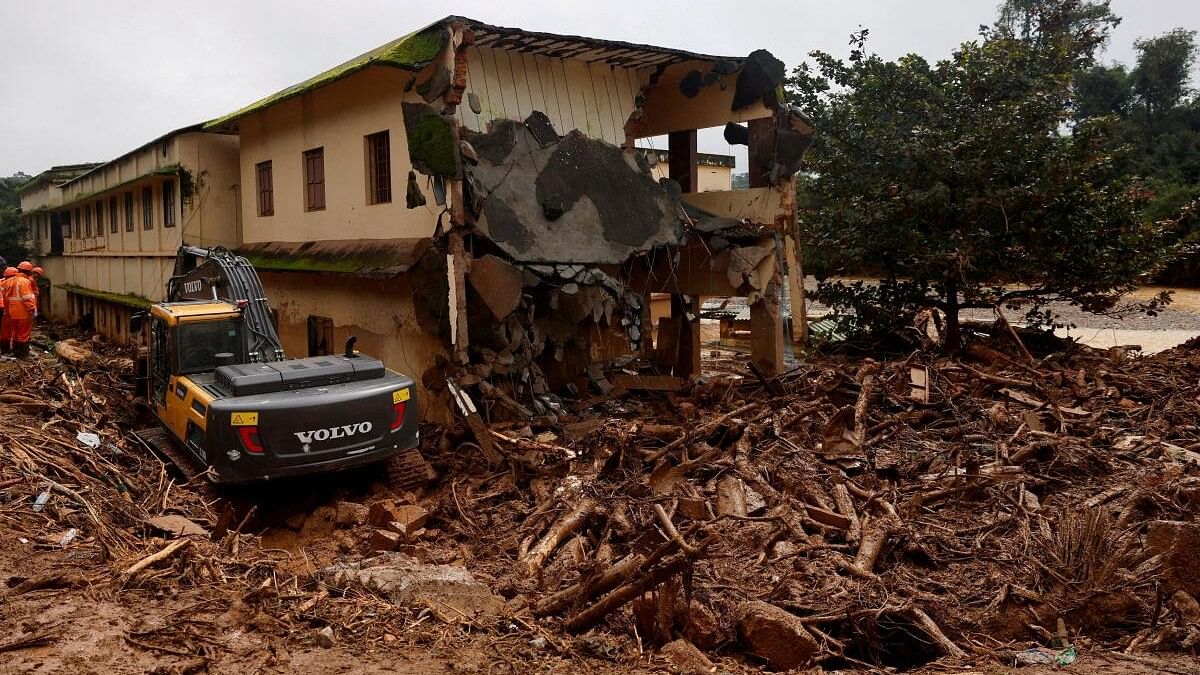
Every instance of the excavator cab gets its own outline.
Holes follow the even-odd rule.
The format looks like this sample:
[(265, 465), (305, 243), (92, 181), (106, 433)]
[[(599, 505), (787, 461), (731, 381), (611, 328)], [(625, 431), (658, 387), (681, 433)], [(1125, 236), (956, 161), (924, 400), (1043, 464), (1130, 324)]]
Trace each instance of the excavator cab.
[(137, 433), (192, 476), (204, 472), (213, 482), (243, 482), (329, 471), (375, 462), (388, 462), (389, 480), (407, 488), (428, 477), (428, 468), (417, 451), (419, 413), (412, 379), (387, 369), (381, 361), (348, 349), (344, 355), (289, 359), (284, 356), (258, 276), (246, 259), (221, 250), (186, 249), (187, 255), (204, 258), (199, 264), (177, 265), (177, 273), (168, 284), (168, 301), (156, 304), (130, 324), (133, 332), (146, 334), (144, 366), (147, 401), (161, 427)]

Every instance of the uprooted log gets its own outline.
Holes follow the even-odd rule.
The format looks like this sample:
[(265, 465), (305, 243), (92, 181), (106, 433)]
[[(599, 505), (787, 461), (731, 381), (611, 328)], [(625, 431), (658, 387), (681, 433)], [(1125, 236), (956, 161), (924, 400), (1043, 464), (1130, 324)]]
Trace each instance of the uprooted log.
[(874, 568), (888, 538), (901, 528), (903, 524), (894, 507), (889, 502), (881, 502), (882, 514), (877, 516), (871, 513), (863, 523), (861, 539), (858, 551), (854, 559), (850, 562), (845, 564), (844, 568), (853, 575), (861, 577), (870, 577), (874, 575)]
[[(695, 534), (702, 527), (697, 523), (678, 537), (672, 536), (649, 554), (630, 553), (608, 568), (558, 592), (542, 600), (535, 606), (534, 613), (538, 616), (545, 616), (557, 613), (582, 601), (599, 596), (628, 581), (657, 563), (666, 556), (671, 555), (686, 538)], [(690, 547), (691, 554), (695, 555), (700, 552), (694, 547)]]
[(602, 512), (598, 502), (591, 498), (584, 498), (549, 528), (544, 536), (528, 552), (521, 560), (521, 564), (531, 573), (536, 574), (542, 569), (550, 556), (566, 538), (580, 529), (585, 522), (593, 516)]

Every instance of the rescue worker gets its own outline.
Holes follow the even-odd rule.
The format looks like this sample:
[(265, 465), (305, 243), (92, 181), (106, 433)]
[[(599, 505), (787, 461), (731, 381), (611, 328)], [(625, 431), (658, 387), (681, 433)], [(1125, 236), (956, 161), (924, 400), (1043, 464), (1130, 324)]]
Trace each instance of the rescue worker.
[[(5, 313), (0, 325), (0, 342), (3, 342), (3, 348), (13, 352), (16, 356), (23, 357), (28, 353), (28, 344), (31, 338), (33, 319), (36, 308), (36, 301), (31, 286), (31, 281), (20, 269), (10, 267), (5, 269), (4, 278), (0, 285), (0, 294), (3, 298)], [(19, 267), (27, 265), (30, 273), (33, 268), (32, 264), (23, 262)]]
[(34, 320), (35, 324), (41, 315), (40, 294), (40, 280), (44, 274), (44, 269), (39, 266), (31, 266), (31, 271), (28, 273), (35, 302)]

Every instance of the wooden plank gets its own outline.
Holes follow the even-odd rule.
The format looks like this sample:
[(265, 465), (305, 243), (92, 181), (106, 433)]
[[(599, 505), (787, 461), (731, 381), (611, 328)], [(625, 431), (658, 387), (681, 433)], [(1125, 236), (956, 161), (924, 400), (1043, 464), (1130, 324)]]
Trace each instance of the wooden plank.
[(607, 64), (600, 62), (594, 62), (588, 65), (594, 94), (597, 100), (597, 112), (603, 132), (602, 135), (603, 139), (619, 145), (623, 136), (619, 131), (614, 110), (615, 101), (612, 95), (610, 84), (612, 77), (611, 69)]
[[(479, 99), (482, 113), (484, 103), (488, 100), (486, 89), (482, 89), (485, 68), (477, 47), (468, 47), (467, 52), (468, 65), (467, 94), (475, 94)], [(486, 130), (482, 115), (471, 110), (469, 105), (458, 105), (460, 117), (467, 128), (481, 133)]]
[(542, 90), (545, 96), (546, 104), (545, 112), (558, 133), (563, 134), (568, 130), (564, 121), (560, 104), (560, 100), (556, 82), (552, 72), (552, 65), (549, 58), (541, 55), (535, 55), (535, 60)]
[(572, 106), (578, 128), (586, 135), (593, 138), (601, 135), (598, 117), (596, 111), (596, 100), (591, 88), (590, 74), (585, 63), (568, 59), (563, 61), (564, 70), (566, 74), (565, 83), (572, 98)]
[(559, 101), (562, 108), (564, 127), (559, 132), (564, 135), (569, 131), (582, 128), (576, 116), (576, 108), (582, 108), (583, 102), (577, 92), (573, 92), (567, 80), (565, 61), (561, 59), (552, 59), (551, 63), (554, 71), (553, 76), (560, 96)]
[(617, 388), (628, 390), (663, 391), (678, 391), (683, 388), (685, 382), (682, 378), (662, 375), (633, 375), (626, 373), (616, 373), (609, 378)]
[(496, 50), (495, 55), (497, 80), (499, 84), (506, 117), (510, 119), (523, 119), (521, 106), (518, 100), (517, 90), (515, 81), (506, 51)]
[(514, 88), (514, 97), (518, 103), (519, 119), (525, 120), (533, 110), (532, 96), (529, 79), (526, 72), (522, 55), (518, 52), (506, 51), (504, 52), (508, 65)]
[(533, 109), (541, 112), (549, 117), (547, 101), (537, 62), (533, 54), (523, 53), (521, 55), (531, 97), (531, 105)]
[(503, 102), (502, 91), (497, 75), (494, 50), (481, 48), (480, 52), (484, 73), (483, 81), (486, 96), (481, 96), (482, 115), (481, 126), (486, 129), (487, 123), (494, 119), (507, 117)]

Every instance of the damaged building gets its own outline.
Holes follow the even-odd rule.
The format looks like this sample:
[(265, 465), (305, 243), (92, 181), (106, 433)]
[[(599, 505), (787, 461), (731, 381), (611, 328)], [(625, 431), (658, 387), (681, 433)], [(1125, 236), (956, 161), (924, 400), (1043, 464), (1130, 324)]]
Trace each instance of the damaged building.
[[(699, 303), (703, 296), (745, 296), (751, 308), (751, 358), (766, 373), (781, 369), (786, 339), (780, 304), (785, 282), (802, 306), (792, 229), (795, 173), (814, 132), (803, 115), (782, 100), (783, 63), (762, 49), (743, 57), (712, 56), (658, 47), (505, 28), (451, 16), (204, 125), (199, 130), (237, 146), (235, 250), (255, 263), (274, 308), (285, 347), (294, 355), (333, 353), (353, 334), (360, 349), (415, 377), (433, 394), (422, 399), (432, 420), (449, 416), (447, 381), (472, 389), (489, 402), (523, 415), (554, 405), (553, 392), (584, 393), (609, 386), (599, 365), (633, 355), (649, 357), (661, 374), (685, 377), (699, 372)], [(729, 143), (748, 145), (748, 189), (702, 183), (696, 131), (721, 126)], [(650, 298), (669, 293), (669, 315), (652, 315)], [(666, 137), (667, 153), (638, 150), (647, 140)], [(85, 287), (69, 273), (51, 282)], [(93, 292), (107, 291), (101, 278)]]

